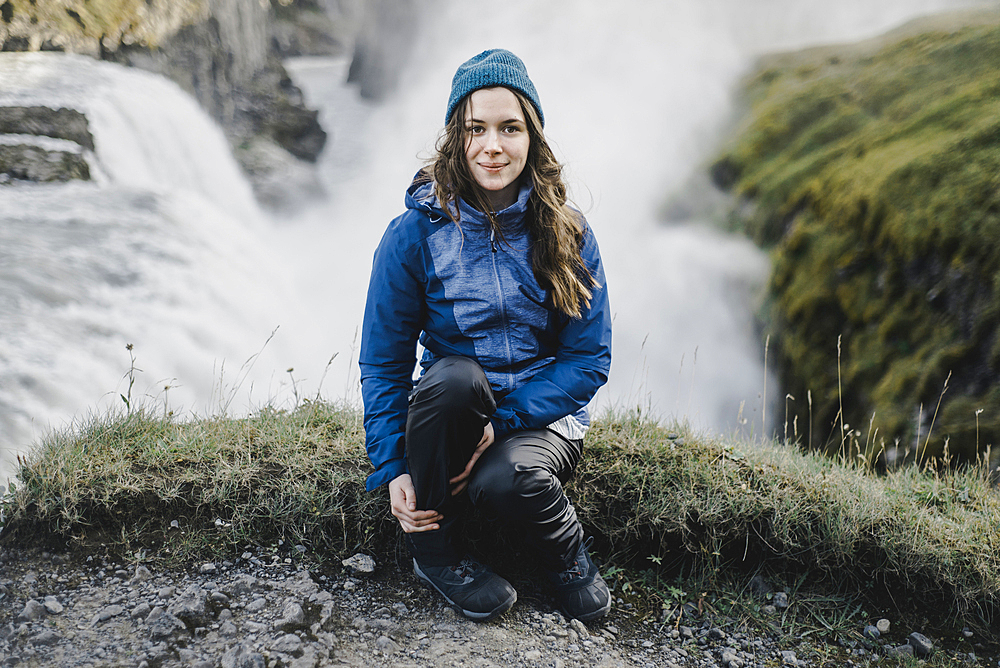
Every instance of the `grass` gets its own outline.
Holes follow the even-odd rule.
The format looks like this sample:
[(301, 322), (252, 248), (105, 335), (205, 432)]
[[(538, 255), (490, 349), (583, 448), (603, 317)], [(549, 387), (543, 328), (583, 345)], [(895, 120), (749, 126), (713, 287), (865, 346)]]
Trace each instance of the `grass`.
[[(675, 426), (676, 434), (640, 415), (619, 414), (598, 419), (589, 434), (585, 456), (568, 490), (620, 593), (654, 614), (691, 599), (733, 615), (750, 615), (762, 604), (740, 590), (754, 573), (818, 584), (844, 602), (892, 591), (900, 610), (912, 606), (986, 629), (996, 616), (1000, 587), (1000, 495), (980, 468), (945, 471), (905, 467), (883, 476), (872, 475), (863, 464), (803, 453), (795, 446), (704, 437)], [(291, 412), (266, 408), (247, 418), (179, 419), (137, 407), (101, 417), (44, 439), (19, 469), (14, 490), (5, 497), (3, 541), (36, 543), (40, 531), (86, 549), (98, 545), (126, 559), (177, 561), (229, 556), (248, 543), (268, 546), (278, 539), (303, 546), (317, 559), (348, 556), (358, 549), (383, 555), (397, 548), (399, 534), (384, 494), (363, 491), (368, 469), (359, 412), (320, 401), (307, 401)], [(481, 541), (497, 540), (495, 531), (480, 529)], [(831, 624), (819, 605), (805, 606)]]

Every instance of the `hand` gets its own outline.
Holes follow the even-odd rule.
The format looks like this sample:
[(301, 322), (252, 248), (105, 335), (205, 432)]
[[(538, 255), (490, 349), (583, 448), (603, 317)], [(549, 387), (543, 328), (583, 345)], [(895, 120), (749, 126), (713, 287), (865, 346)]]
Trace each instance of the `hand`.
[(494, 429), (491, 422), (488, 422), (484, 428), (484, 433), (469, 461), (464, 470), (458, 475), (450, 479), (448, 483), (456, 485), (452, 490), (452, 495), (457, 495), (466, 489), (468, 485), (468, 479), (476, 463), (485, 450), (494, 442)]
[(444, 517), (435, 510), (416, 510), (416, 495), (410, 474), (402, 474), (391, 481), (388, 485), (390, 495), (391, 513), (395, 516), (406, 533), (420, 532), (439, 529), (438, 522)]

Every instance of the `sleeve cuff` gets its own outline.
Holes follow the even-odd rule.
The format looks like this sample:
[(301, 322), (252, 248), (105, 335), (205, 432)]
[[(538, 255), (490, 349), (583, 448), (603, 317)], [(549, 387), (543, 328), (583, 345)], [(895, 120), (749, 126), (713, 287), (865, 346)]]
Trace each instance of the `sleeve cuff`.
[(387, 461), (366, 479), (366, 491), (371, 492), (388, 483), (397, 477), (408, 472), (405, 459), (401, 458)]

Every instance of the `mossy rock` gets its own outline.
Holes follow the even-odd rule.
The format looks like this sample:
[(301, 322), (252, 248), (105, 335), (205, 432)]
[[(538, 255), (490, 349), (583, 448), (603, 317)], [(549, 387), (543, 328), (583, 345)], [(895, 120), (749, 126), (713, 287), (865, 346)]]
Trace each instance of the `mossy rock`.
[(1000, 322), (1000, 42), (1000, 12), (993, 10), (945, 17), (907, 28), (880, 41), (839, 48), (828, 47), (772, 58), (745, 85), (747, 114), (730, 146), (711, 169), (717, 183), (756, 205), (733, 223), (773, 254), (769, 302), (764, 313), (789, 401), (789, 418), (802, 443), (833, 452), (858, 452), (871, 459), (883, 452), (920, 458), (946, 455), (973, 460), (1000, 439), (1000, 341), (995, 333)]

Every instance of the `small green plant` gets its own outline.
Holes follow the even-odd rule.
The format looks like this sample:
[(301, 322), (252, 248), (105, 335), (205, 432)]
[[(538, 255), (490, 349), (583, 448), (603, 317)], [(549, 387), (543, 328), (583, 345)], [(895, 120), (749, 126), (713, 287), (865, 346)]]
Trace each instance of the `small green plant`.
[(122, 378), (128, 380), (128, 385), (125, 393), (119, 395), (127, 410), (132, 410), (132, 401), (133, 403), (132, 392), (136, 378), (136, 374), (143, 370), (136, 368), (136, 359), (134, 351), (134, 347), (132, 343), (127, 343), (125, 348), (129, 354), (130, 360), (130, 367)]

